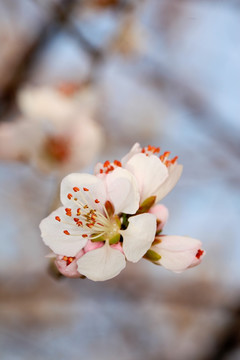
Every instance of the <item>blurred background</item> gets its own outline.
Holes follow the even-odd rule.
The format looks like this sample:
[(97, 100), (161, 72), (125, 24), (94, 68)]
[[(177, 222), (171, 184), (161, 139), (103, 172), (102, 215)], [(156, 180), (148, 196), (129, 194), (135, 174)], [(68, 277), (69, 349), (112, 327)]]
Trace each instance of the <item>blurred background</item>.
[[(0, 282), (0, 360), (64, 359), (175, 360), (240, 359), (240, 289), (239, 274), (240, 176), (240, 1), (233, 0), (0, 0)], [(184, 165), (183, 175), (176, 187), (163, 201), (170, 211), (170, 216), (164, 232), (173, 235), (188, 235), (201, 240), (207, 253), (201, 265), (182, 274), (174, 274), (143, 260), (136, 264), (130, 264), (117, 278), (99, 284), (87, 280), (55, 279), (47, 272), (49, 249), (43, 245), (39, 232), (38, 224), (56, 205), (59, 182), (64, 175), (73, 171), (92, 171), (96, 161), (120, 159), (137, 140), (144, 146), (152, 144), (179, 156), (179, 162)]]

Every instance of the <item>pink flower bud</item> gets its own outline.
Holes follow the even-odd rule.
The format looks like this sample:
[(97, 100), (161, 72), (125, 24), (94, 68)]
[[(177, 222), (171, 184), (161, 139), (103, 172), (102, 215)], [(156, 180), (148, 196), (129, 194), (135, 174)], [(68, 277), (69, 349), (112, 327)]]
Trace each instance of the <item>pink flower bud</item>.
[(168, 219), (169, 214), (168, 210), (164, 205), (160, 204), (152, 207), (149, 211), (149, 213), (156, 215), (157, 219), (157, 231), (158, 231), (162, 230), (166, 223)]
[(200, 263), (205, 252), (202, 248), (202, 244), (199, 240), (188, 237), (178, 236), (157, 236), (150, 250), (159, 255), (160, 259), (154, 262), (159, 265), (163, 266), (167, 269), (171, 270), (175, 272), (181, 272)]

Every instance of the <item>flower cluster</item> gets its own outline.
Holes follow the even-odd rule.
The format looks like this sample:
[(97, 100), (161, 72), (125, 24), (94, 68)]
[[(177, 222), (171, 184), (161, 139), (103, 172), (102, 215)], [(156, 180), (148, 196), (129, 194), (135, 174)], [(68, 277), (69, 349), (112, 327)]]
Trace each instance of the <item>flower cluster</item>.
[(40, 225), (41, 233), (44, 243), (51, 248), (56, 257), (55, 263), (59, 271), (64, 275), (70, 277), (76, 277), (85, 276), (94, 281), (102, 281), (115, 277), (126, 267), (126, 261), (137, 262), (142, 258), (148, 259), (154, 263), (176, 272), (180, 272), (199, 263), (204, 253), (199, 240), (186, 237), (160, 235), (168, 217), (168, 211), (164, 205), (158, 203), (176, 184), (182, 174), (182, 165), (178, 164), (177, 157), (169, 160), (170, 152), (165, 152), (160, 155), (160, 148), (149, 146), (142, 149), (137, 142), (129, 153), (119, 161), (100, 163), (96, 165), (94, 175), (77, 173), (66, 176), (61, 183), (61, 201), (63, 205), (43, 220)]

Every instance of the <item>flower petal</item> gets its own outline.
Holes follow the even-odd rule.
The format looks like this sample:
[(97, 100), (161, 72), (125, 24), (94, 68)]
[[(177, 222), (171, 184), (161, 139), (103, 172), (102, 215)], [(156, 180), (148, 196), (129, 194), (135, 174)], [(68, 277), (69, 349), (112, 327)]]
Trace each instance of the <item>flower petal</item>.
[(168, 194), (174, 187), (180, 178), (181, 174), (182, 174), (183, 166), (179, 164), (175, 163), (175, 164), (170, 166), (168, 169), (169, 175), (166, 179), (163, 184), (161, 184), (156, 193), (157, 197), (156, 202), (158, 202)]
[(127, 229), (120, 231), (123, 237), (123, 250), (126, 256), (129, 261), (135, 262), (139, 261), (150, 247), (154, 240), (156, 229), (156, 216), (148, 213), (144, 214), (140, 214), (129, 218), (129, 224)]
[(166, 166), (162, 163), (158, 157), (154, 155), (150, 156), (145, 156), (147, 155), (141, 153), (133, 156), (126, 164), (126, 169), (130, 171), (136, 178), (138, 183), (139, 189), (141, 196), (141, 202), (142, 202), (149, 197), (153, 195), (156, 195), (159, 188), (164, 182), (168, 176), (168, 171)]
[[(49, 215), (49, 216), (41, 221), (40, 225), (41, 235), (43, 240), (45, 244), (51, 248), (56, 254), (63, 254), (67, 256), (75, 256), (86, 244), (89, 238), (83, 238), (81, 228), (76, 226), (70, 218), (65, 215), (64, 207), (60, 207)], [(66, 229), (74, 235), (66, 235), (64, 232)], [(55, 219), (57, 215), (61, 220), (60, 222)], [(66, 222), (70, 223), (70, 225), (65, 223)]]
[(167, 207), (162, 204), (158, 204), (154, 206), (149, 210), (149, 213), (156, 215), (157, 219), (157, 231), (162, 230), (166, 223), (168, 219), (169, 213)]
[[(63, 178), (61, 185), (61, 201), (65, 206), (70, 207), (79, 207), (79, 202), (86, 204), (86, 203), (92, 208), (100, 208), (102, 203), (103, 205), (107, 200), (105, 184), (103, 180), (93, 175), (87, 174), (73, 173)], [(76, 187), (80, 190), (76, 192), (73, 190)], [(95, 202), (96, 198), (99, 202), (99, 206)], [(87, 189), (89, 191), (84, 191), (83, 188)], [(79, 199), (76, 201), (73, 199)]]
[(126, 163), (136, 154), (140, 153), (142, 149), (139, 143), (135, 143), (128, 154), (125, 155), (121, 160), (122, 166), (125, 167)]
[(167, 269), (171, 270), (175, 272), (181, 272), (185, 270), (192, 265), (193, 266), (198, 264), (200, 262), (196, 258), (197, 251), (201, 248), (202, 244), (199, 240), (188, 237), (178, 236), (164, 236), (156, 238), (162, 241), (158, 244), (151, 247), (152, 250), (157, 252), (162, 258), (155, 263), (162, 265)]
[(106, 242), (104, 246), (98, 249), (90, 251), (87, 253), (77, 261), (78, 267), (78, 271), (85, 276), (90, 279), (94, 281), (102, 281), (110, 279), (116, 276), (124, 269), (126, 265), (125, 256), (119, 251), (114, 249)]
[(140, 197), (136, 180), (132, 174), (125, 169), (119, 167), (105, 177), (106, 181), (108, 196), (109, 201), (114, 205), (116, 215), (117, 213), (123, 212), (129, 214), (134, 214), (139, 207), (139, 203)]
[(169, 236), (158, 236), (156, 239), (162, 240), (161, 241), (159, 245), (161, 249), (165, 249), (171, 251), (176, 251), (174, 252), (189, 250), (198, 250), (202, 245), (201, 241), (187, 236), (176, 236), (173, 235)]

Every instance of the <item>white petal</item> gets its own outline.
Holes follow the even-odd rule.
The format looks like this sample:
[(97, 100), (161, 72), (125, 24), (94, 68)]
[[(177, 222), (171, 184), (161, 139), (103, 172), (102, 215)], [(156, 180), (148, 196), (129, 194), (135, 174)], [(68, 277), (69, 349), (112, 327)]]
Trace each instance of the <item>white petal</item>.
[(157, 197), (156, 202), (158, 202), (163, 198), (171, 191), (178, 181), (182, 173), (183, 167), (182, 165), (175, 163), (174, 165), (170, 166), (168, 171), (169, 173), (169, 175), (164, 182), (158, 189), (157, 192)]
[(108, 197), (114, 206), (116, 214), (123, 212), (129, 214), (134, 214), (139, 207), (140, 196), (136, 180), (132, 174), (125, 169), (119, 167), (117, 168), (106, 176), (106, 183), (107, 187)]
[[(63, 207), (56, 210), (50, 214), (47, 218), (43, 219), (40, 224), (41, 235), (43, 240), (45, 244), (51, 248), (56, 254), (63, 254), (67, 256), (75, 256), (86, 244), (89, 238), (83, 238), (81, 228), (76, 226), (70, 217), (66, 216), (65, 212)], [(70, 234), (74, 234), (74, 236), (64, 234), (63, 230), (68, 230)], [(59, 216), (61, 220), (60, 222), (55, 219), (55, 216)], [(72, 223), (72, 225), (65, 224), (64, 222)]]
[[(61, 187), (61, 201), (65, 206), (70, 207), (79, 207), (79, 202), (76, 202), (72, 199), (77, 198), (81, 202), (87, 203), (91, 208), (97, 208), (99, 211), (101, 204), (105, 204), (106, 200), (107, 200), (106, 195), (106, 189), (105, 184), (103, 180), (93, 175), (78, 173), (74, 173), (67, 176), (62, 180)], [(81, 190), (78, 192), (74, 192), (73, 187), (77, 187)], [(69, 201), (68, 194), (72, 194), (72, 197)], [(96, 199), (100, 201), (99, 205), (95, 203)], [(83, 188), (86, 188), (90, 191), (84, 191)]]
[(135, 143), (128, 154), (124, 156), (121, 160), (122, 165), (124, 168), (126, 164), (130, 159), (130, 157), (131, 159), (133, 155), (140, 153), (142, 149), (139, 143)]
[(123, 238), (123, 250), (126, 256), (129, 261), (135, 262), (139, 261), (151, 246), (151, 245), (154, 240), (156, 229), (156, 216), (148, 213), (145, 214), (137, 215), (129, 218), (129, 224), (127, 229), (121, 231)]
[(142, 202), (149, 197), (157, 194), (156, 192), (159, 188), (164, 182), (168, 176), (168, 171), (166, 166), (162, 163), (158, 157), (154, 155), (150, 156), (145, 156), (147, 155), (141, 153), (135, 155), (128, 161), (126, 165), (126, 169), (130, 171), (136, 178), (138, 183), (139, 189), (141, 196), (141, 202)]
[(124, 269), (126, 265), (125, 256), (121, 252), (110, 247), (108, 243), (105, 243), (105, 245), (99, 249), (93, 250), (87, 253), (77, 261), (78, 267), (78, 271), (85, 276), (90, 279), (94, 281), (102, 281), (110, 279), (116, 276)]

